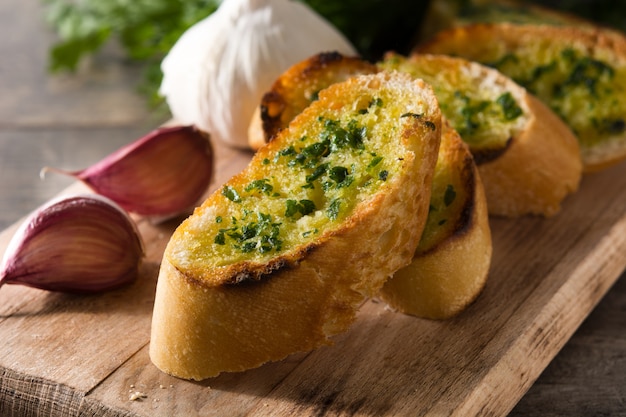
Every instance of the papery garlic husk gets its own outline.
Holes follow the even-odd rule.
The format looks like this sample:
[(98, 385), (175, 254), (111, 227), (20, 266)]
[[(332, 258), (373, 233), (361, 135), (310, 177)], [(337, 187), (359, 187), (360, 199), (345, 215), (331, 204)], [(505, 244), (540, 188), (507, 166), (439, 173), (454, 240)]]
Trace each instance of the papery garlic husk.
[(114, 289), (133, 282), (138, 277), (138, 271), (144, 252), (143, 243), (135, 225), (124, 210), (108, 198), (93, 194), (57, 198), (44, 205), (31, 214), (20, 226), (11, 240), (3, 258), (0, 273), (0, 286), (7, 284), (19, 284), (51, 291), (78, 293), (95, 293)]
[(209, 136), (193, 126), (175, 126), (155, 130), (136, 141), (120, 149), (89, 168), (79, 171), (71, 172), (59, 171), (81, 180), (96, 192), (113, 200), (127, 211), (145, 216), (163, 218), (171, 217), (188, 211), (198, 203), (210, 184), (213, 172), (213, 154)]
[(309, 7), (299, 1), (281, 0), (224, 0), (218, 10), (186, 31), (173, 47), (162, 63), (163, 80), (159, 91), (165, 98), (175, 119), (184, 124), (194, 124), (210, 133), (213, 139), (240, 148), (248, 148), (248, 127), (261, 98), (278, 76), (292, 65), (317, 53), (328, 51), (337, 51), (345, 55), (357, 55), (356, 50), (344, 36), (328, 22)]

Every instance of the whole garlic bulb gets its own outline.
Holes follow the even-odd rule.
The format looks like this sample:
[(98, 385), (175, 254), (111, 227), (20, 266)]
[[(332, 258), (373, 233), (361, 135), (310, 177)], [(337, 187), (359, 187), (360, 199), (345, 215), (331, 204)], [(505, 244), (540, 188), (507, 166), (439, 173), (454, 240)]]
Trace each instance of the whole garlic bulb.
[(193, 124), (210, 133), (212, 138), (239, 148), (248, 147), (247, 131), (252, 117), (263, 95), (278, 76), (292, 65), (319, 52), (334, 50), (346, 55), (356, 55), (356, 50), (342, 34), (329, 23), (302, 2), (288, 0), (224, 0), (218, 10), (186, 31), (177, 42), (162, 62), (163, 80), (159, 91), (165, 98), (175, 119), (184, 124)]

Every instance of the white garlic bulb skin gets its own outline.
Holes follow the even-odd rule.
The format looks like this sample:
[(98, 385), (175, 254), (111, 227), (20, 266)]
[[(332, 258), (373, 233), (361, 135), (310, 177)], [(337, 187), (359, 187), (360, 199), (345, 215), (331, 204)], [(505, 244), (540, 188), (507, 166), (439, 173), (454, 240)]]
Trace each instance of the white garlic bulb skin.
[(218, 10), (186, 31), (177, 42), (162, 62), (163, 80), (159, 91), (165, 98), (175, 119), (182, 124), (193, 124), (210, 133), (213, 139), (235, 147), (248, 148), (248, 128), (250, 121), (264, 94), (278, 76), (292, 65), (317, 53), (328, 51), (336, 51), (346, 55), (357, 55), (356, 50), (344, 36), (328, 22), (302, 2), (288, 0), (224, 0)]

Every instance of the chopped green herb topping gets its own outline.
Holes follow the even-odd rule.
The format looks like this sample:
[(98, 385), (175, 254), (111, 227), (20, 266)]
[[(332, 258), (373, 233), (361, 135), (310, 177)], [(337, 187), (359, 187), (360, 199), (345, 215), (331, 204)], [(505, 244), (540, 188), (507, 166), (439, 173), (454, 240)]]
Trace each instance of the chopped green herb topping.
[(293, 145), (292, 145), (287, 148), (283, 149), (278, 152), (274, 158), (275, 163), (281, 156), (289, 156), (297, 154)]
[(459, 113), (461, 117), (461, 124), (455, 127), (464, 139), (466, 136), (475, 134), (480, 127), (480, 123), (477, 116), (488, 108), (491, 102), (487, 100), (475, 100), (463, 92), (457, 90), (454, 94), (454, 98), (460, 100), (462, 104), (458, 107), (460, 108)]
[(328, 140), (332, 151), (345, 148), (347, 146), (356, 149), (364, 149), (363, 141), (368, 130), (364, 127), (359, 127), (355, 120), (351, 120), (348, 124), (346, 130), (341, 126), (338, 121), (328, 119), (324, 121), (324, 129), (321, 134), (322, 141)]
[[(291, 228), (297, 228), (300, 236), (305, 237), (318, 233), (319, 215), (323, 213), (326, 221), (335, 221), (354, 204), (352, 191), (345, 190), (358, 184), (358, 190), (354, 190), (355, 195), (364, 191), (378, 180), (384, 181), (388, 180), (390, 165), (385, 163), (385, 159), (372, 150), (366, 150), (368, 130), (366, 126), (359, 123), (357, 114), (354, 119), (337, 120), (321, 117), (317, 119), (319, 123), (317, 137), (306, 135), (277, 152), (271, 162), (268, 158), (261, 160), (263, 164), (277, 163), (280, 169), (297, 170), (296, 178), (300, 178), (304, 184), (290, 184), (284, 189), (276, 189), (286, 184), (284, 179), (271, 177), (252, 179), (242, 187), (224, 186), (220, 192), (229, 200), (241, 204), (240, 213), (232, 216), (230, 223), (223, 219), (217, 220), (221, 227), (213, 238), (214, 244), (229, 246), (223, 250), (238, 253), (266, 254), (292, 244)], [(276, 217), (272, 220), (269, 214), (261, 214), (256, 204), (264, 205), (260, 201), (245, 199), (255, 195), (269, 196), (268, 205)], [(382, 105), (382, 100), (374, 98), (368, 103), (371, 108)], [(309, 215), (310, 219), (301, 219)]]
[(597, 96), (597, 85), (600, 79), (605, 75), (609, 79), (613, 78), (615, 71), (611, 66), (601, 61), (585, 56), (581, 57), (572, 48), (567, 48), (562, 51), (561, 55), (571, 65), (571, 69), (566, 79), (561, 85), (557, 85), (555, 93), (557, 95), (565, 94), (565, 90), (569, 87), (581, 86), (587, 89), (592, 96)]
[[(536, 51), (532, 49), (528, 52), (523, 51), (518, 55), (507, 54), (490, 65), (507, 75), (548, 104), (550, 108), (567, 122), (584, 146), (597, 142), (600, 138), (623, 132), (621, 118), (623, 103), (623, 84), (615, 79), (617, 70), (609, 63), (596, 59), (573, 47), (566, 47), (558, 51), (553, 51), (551, 56), (546, 58), (544, 62), (538, 65), (532, 63), (535, 58)], [(588, 119), (579, 116), (583, 113), (589, 115)], [(605, 103), (605, 106), (596, 106), (596, 103)], [(596, 130), (589, 129), (593, 126)]]
[(269, 195), (273, 190), (273, 186), (269, 183), (269, 179), (265, 178), (264, 179), (254, 180), (243, 189), (247, 192), (256, 191)]
[(316, 209), (315, 203), (312, 201), (307, 199), (303, 199), (299, 201), (291, 199), (287, 199), (286, 202), (286, 206), (285, 217), (292, 217), (299, 213), (304, 216), (313, 213)]
[(324, 174), (326, 173), (330, 164), (328, 163), (324, 163), (317, 166), (312, 173), (306, 176), (306, 183), (310, 183), (318, 179)]
[(619, 118), (611, 120), (607, 119), (599, 120), (595, 118), (592, 118), (592, 123), (596, 129), (601, 132), (612, 135), (618, 135), (626, 132), (626, 123), (624, 119)]
[(325, 156), (329, 155), (330, 149), (330, 143), (327, 141), (323, 141), (321, 142), (317, 142), (304, 148), (302, 151), (302, 155), (313, 158)]
[(224, 232), (222, 232), (220, 231), (216, 236), (214, 240), (214, 243), (220, 245), (225, 245), (225, 237)]
[(382, 107), (383, 105), (383, 101), (381, 98), (377, 97), (378, 98), (374, 98), (368, 103), (368, 107), (360, 110), (357, 112), (360, 114), (367, 114), (372, 107)]
[(499, 59), (493, 62), (488, 62), (484, 64), (494, 68), (500, 68), (505, 65), (510, 64), (514, 64), (516, 65), (520, 63), (519, 57), (512, 53), (508, 53), (504, 55)]
[(496, 101), (502, 108), (503, 115), (505, 120), (510, 121), (515, 119), (522, 115), (523, 113), (522, 109), (520, 108), (510, 92), (506, 92), (499, 96)]
[(257, 215), (257, 221), (253, 221), (240, 226), (235, 223), (230, 228), (220, 229), (214, 240), (217, 245), (225, 245), (228, 239), (234, 248), (244, 253), (248, 253), (256, 250), (260, 253), (266, 253), (273, 250), (278, 251), (281, 249), (282, 241), (279, 237), (280, 231), (280, 223), (271, 222), (271, 215), (258, 212)]
[(223, 195), (228, 199), (234, 202), (241, 202), (241, 198), (237, 191), (232, 187), (230, 186), (224, 186), (222, 190), (222, 195)]
[[(520, 82), (520, 84), (525, 85), (531, 86), (539, 80), (545, 75), (554, 72), (557, 68), (557, 64), (554, 60), (549, 63), (535, 67), (532, 71), (529, 79), (525, 81), (523, 80), (514, 80)], [(532, 88), (530, 91), (534, 91)]]
[(341, 201), (340, 199), (333, 199), (330, 204), (327, 210), (327, 217), (331, 220), (336, 220), (340, 211)]
[(353, 182), (353, 177), (349, 174), (349, 170), (346, 168), (341, 166), (337, 166), (330, 169), (329, 174), (330, 179), (336, 182), (338, 188), (343, 187), (348, 187)]
[(379, 164), (383, 159), (383, 157), (379, 156), (375, 156), (369, 164), (368, 163), (368, 168), (372, 168)]
[(444, 196), (444, 203), (447, 207), (451, 205), (454, 201), (456, 197), (456, 192), (454, 188), (451, 184), (448, 184), (445, 191)]

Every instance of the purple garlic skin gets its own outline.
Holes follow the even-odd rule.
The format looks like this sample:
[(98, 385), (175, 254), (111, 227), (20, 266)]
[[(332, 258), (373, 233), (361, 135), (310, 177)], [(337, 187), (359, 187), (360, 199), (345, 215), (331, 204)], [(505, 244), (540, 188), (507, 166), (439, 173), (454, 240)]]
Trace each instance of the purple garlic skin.
[(193, 126), (175, 126), (157, 129), (132, 143), (119, 149), (91, 167), (78, 171), (64, 173), (75, 177), (85, 183), (96, 192), (109, 198), (117, 203), (127, 211), (145, 216), (162, 217), (171, 217), (189, 210), (199, 203), (213, 176), (213, 153), (209, 136)]
[(62, 197), (52, 201), (32, 213), (24, 222), (13, 237), (4, 255), (0, 271), (0, 287), (5, 284), (18, 284), (46, 290), (75, 293), (94, 293), (111, 290), (133, 282), (137, 278), (139, 266), (144, 254), (143, 243), (135, 225), (126, 212), (109, 199), (96, 195), (83, 195), (79, 196)]

